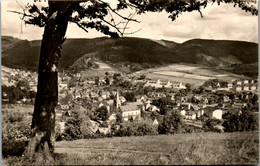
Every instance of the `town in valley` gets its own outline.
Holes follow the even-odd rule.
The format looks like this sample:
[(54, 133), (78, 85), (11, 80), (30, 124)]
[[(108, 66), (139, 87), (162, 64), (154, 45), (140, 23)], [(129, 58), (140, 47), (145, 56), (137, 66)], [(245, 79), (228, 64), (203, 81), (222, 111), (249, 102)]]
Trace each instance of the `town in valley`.
[[(165, 78), (164, 79), (148, 78), (148, 74), (142, 74), (137, 75), (112, 72), (107, 71), (95, 76), (89, 77), (83, 72), (74, 72), (62, 71), (58, 73), (58, 105), (56, 109), (56, 120), (60, 127), (61, 132), (65, 131), (65, 124), (67, 119), (72, 115), (73, 111), (84, 111), (87, 115), (89, 119), (90, 135), (98, 133), (104, 135), (108, 135), (112, 132), (111, 128), (120, 127), (118, 121), (122, 123), (136, 120), (149, 119), (153, 125), (157, 127), (163, 120), (162, 116), (168, 116), (167, 112), (176, 111), (182, 116), (184, 123), (199, 129), (204, 127), (205, 119), (216, 119), (223, 122), (223, 115), (228, 112), (230, 113), (241, 114), (243, 109), (249, 109), (258, 116), (258, 94), (259, 90), (258, 83), (258, 78), (253, 79), (242, 78), (223, 80), (224, 76), (217, 78), (197, 78), (190, 78), (194, 80), (199, 79), (200, 84), (193, 84), (186, 81), (180, 82)], [(30, 105), (33, 106), (37, 89), (37, 73), (28, 70), (14, 69), (2, 66), (2, 104)], [(213, 127), (220, 131), (224, 131), (220, 122)], [(167, 75), (176, 73), (167, 70)], [(162, 74), (159, 72), (153, 72), (156, 74)]]

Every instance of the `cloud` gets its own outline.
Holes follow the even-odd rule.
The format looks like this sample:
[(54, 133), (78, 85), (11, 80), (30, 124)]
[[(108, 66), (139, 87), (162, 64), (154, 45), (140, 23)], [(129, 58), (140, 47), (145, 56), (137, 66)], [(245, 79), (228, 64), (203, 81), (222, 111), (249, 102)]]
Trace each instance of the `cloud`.
[[(156, 39), (161, 39), (172, 40), (178, 42), (182, 42), (194, 38), (216, 39), (233, 40), (238, 40), (254, 42), (258, 42), (258, 17), (245, 12), (240, 9), (229, 4), (213, 5), (209, 4), (205, 9), (201, 10), (204, 16), (202, 19), (197, 11), (193, 12), (183, 13), (173, 22), (169, 17), (168, 19), (169, 14), (164, 12), (154, 13), (149, 12), (145, 14), (134, 17), (142, 23), (128, 23), (129, 29), (126, 31), (129, 33), (142, 29), (136, 33), (129, 35), (131, 37), (138, 37)], [(39, 28), (31, 25), (22, 26), (23, 33), (21, 33), (21, 20), (17, 14), (6, 12), (6, 10), (17, 10), (21, 7), (14, 1), (7, 2), (3, 1), (1, 4), (2, 29), (2, 35), (10, 35), (25, 39), (33, 40), (42, 38), (43, 28)], [(91, 38), (103, 36), (103, 34), (90, 29), (88, 34), (74, 24), (69, 24), (68, 29), (66, 34), (67, 38)], [(132, 11), (125, 10), (121, 12), (123, 15), (127, 15)]]

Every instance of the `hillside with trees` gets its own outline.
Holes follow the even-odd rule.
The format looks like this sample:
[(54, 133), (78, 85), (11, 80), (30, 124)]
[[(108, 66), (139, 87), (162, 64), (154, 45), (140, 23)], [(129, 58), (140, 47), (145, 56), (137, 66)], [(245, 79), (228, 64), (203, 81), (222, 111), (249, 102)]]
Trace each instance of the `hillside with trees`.
[[(59, 69), (85, 69), (81, 66), (77, 67), (79, 65), (78, 61), (83, 57), (85, 59), (94, 57), (105, 62), (128, 66), (138, 66), (133, 69), (136, 70), (142, 70), (142, 69), (174, 63), (185, 63), (198, 64), (215, 67), (234, 72), (238, 74), (244, 74), (250, 76), (257, 75), (258, 48), (258, 44), (254, 43), (238, 41), (211, 40), (197, 39), (190, 40), (180, 44), (170, 41), (163, 40), (157, 41), (141, 38), (124, 37), (113, 39), (115, 38), (100, 37), (102, 38), (86, 39), (68, 39), (64, 42), (62, 52), (62, 57), (60, 58)], [(4, 45), (5, 48), (2, 52), (2, 61), (5, 66), (16, 68), (27, 68), (32, 70), (36, 70), (38, 65), (40, 49), (40, 41), (32, 41), (22, 40), (13, 44)], [(6, 40), (7, 37), (3, 36), (1, 40)], [(243, 67), (246, 70), (238, 70)]]

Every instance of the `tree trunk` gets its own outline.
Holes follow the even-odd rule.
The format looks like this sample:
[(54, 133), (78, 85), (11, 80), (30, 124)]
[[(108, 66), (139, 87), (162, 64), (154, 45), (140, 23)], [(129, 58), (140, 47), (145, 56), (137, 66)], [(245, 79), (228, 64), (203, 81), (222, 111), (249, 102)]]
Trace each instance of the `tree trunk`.
[(45, 26), (42, 42), (40, 54), (40, 58), (38, 70), (38, 80), (37, 91), (32, 122), (32, 137), (28, 145), (24, 155), (27, 160), (36, 162), (36, 164), (50, 164), (54, 162), (53, 156), (55, 137), (55, 108), (57, 104), (58, 100), (58, 62), (61, 55), (61, 46), (65, 39), (65, 35), (67, 28), (68, 20), (72, 13), (72, 2), (68, 1), (49, 1), (49, 11), (48, 20)]

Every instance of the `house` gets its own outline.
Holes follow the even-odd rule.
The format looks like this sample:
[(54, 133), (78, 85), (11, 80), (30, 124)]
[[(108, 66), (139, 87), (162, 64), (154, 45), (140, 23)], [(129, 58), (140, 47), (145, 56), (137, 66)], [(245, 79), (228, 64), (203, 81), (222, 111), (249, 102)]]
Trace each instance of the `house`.
[(153, 124), (154, 125), (159, 125), (158, 121), (156, 120), (158, 119), (154, 119)]
[(76, 97), (74, 98), (81, 98), (81, 96), (80, 92), (75, 92), (74, 96)]
[(244, 86), (244, 91), (249, 91), (249, 86)]
[(171, 100), (174, 101), (175, 101), (175, 95), (171, 95)]
[(9, 95), (5, 92), (3, 92), (3, 97), (7, 97)]
[(185, 116), (186, 115), (186, 111), (185, 110), (181, 110), (180, 113), (181, 115)]
[(164, 85), (166, 89), (167, 88), (171, 88), (172, 87), (172, 83), (169, 81)]
[(172, 83), (173, 88), (180, 89), (186, 89), (186, 86), (181, 83), (174, 83), (173, 85)]
[(141, 111), (137, 104), (134, 102), (132, 103), (128, 103), (125, 105), (120, 106), (120, 108), (122, 112), (122, 116), (125, 121), (126, 121), (130, 118), (128, 117), (133, 117), (133, 119), (138, 118), (136, 117), (140, 117), (141, 113)]
[(215, 110), (212, 112), (212, 118), (221, 119), (222, 119), (222, 117), (223, 111), (219, 109)]
[(237, 81), (237, 85), (240, 85), (241, 87), (242, 83), (241, 81)]
[(229, 89), (232, 89), (233, 88), (233, 84), (232, 83), (228, 83), (228, 85), (227, 85)]
[(244, 84), (248, 84), (250, 82), (248, 80), (244, 80)]
[(113, 121), (116, 120), (116, 114), (114, 113), (110, 115), (108, 119), (109, 121)]
[(236, 91), (242, 91), (242, 87), (238, 86), (236, 87)]
[(151, 106), (150, 101), (149, 102), (145, 102), (143, 103), (144, 107), (144, 110), (148, 110)]
[(31, 90), (35, 92), (37, 91), (37, 86), (35, 85), (31, 87)]
[(253, 85), (249, 88), (253, 91), (256, 90), (256, 86), (254, 85)]
[(148, 111), (154, 112), (157, 111), (155, 112), (160, 112), (160, 109), (157, 107), (153, 105), (150, 105), (150, 108), (149, 106)]
[(187, 111), (186, 116), (185, 114), (185, 118), (191, 120), (195, 120), (196, 118), (196, 116), (195, 112), (191, 111)]
[(9, 101), (9, 99), (2, 99), (2, 102), (4, 102), (8, 103)]
[(197, 110), (196, 114), (197, 118), (202, 117), (200, 116), (204, 115), (204, 110), (202, 108), (201, 110)]
[(223, 102), (229, 102), (230, 101), (229, 97), (225, 95), (224, 97), (223, 95)]
[(22, 100), (23, 103), (27, 102), (27, 99), (24, 97)]
[(90, 130), (91, 131), (93, 132), (91, 133), (96, 133), (99, 129), (99, 123), (95, 121), (92, 120), (88, 121), (92, 124), (88, 126)]

